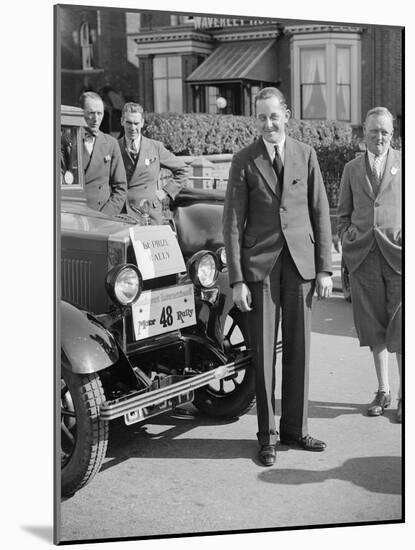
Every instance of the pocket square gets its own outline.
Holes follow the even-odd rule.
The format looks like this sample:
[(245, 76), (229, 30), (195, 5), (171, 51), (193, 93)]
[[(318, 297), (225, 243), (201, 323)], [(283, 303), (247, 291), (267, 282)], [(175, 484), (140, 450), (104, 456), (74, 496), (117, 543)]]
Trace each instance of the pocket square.
[(392, 175), (396, 175), (399, 170), (399, 168), (397, 167), (392, 167), (391, 169), (391, 173)]
[(294, 185), (300, 182), (301, 182), (301, 178), (295, 178), (292, 183)]
[(157, 159), (157, 157), (153, 157), (151, 158), (146, 158), (144, 162), (146, 166), (150, 166), (150, 164), (154, 163)]
[(111, 157), (110, 155), (106, 155), (104, 158), (104, 162), (110, 162), (111, 158)]

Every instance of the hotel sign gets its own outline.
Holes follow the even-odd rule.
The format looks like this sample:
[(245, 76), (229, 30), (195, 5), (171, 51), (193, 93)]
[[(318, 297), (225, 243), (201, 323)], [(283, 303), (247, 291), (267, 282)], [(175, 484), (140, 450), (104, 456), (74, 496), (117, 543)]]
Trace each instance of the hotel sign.
[(271, 20), (249, 19), (226, 18), (212, 17), (198, 17), (194, 16), (194, 25), (196, 29), (214, 28), (235, 27), (241, 27), (247, 25), (251, 26), (254, 25), (262, 25), (276, 22)]

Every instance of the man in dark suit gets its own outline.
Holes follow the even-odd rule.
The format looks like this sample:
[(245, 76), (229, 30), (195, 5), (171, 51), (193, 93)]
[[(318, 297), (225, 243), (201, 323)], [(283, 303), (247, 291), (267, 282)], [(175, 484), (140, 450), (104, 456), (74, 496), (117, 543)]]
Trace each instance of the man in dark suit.
[[(342, 245), (343, 254), (350, 276), (354, 321), (361, 346), (371, 346), (378, 382), (378, 389), (372, 402), (368, 407), (368, 416), (380, 416), (391, 403), (388, 372), (388, 352), (395, 353), (400, 373), (401, 369), (401, 314), (402, 304), (401, 281), (402, 266), (401, 257), (402, 246), (401, 231), (401, 154), (390, 146), (393, 130), (393, 117), (385, 107), (376, 107), (368, 112), (364, 126), (364, 136), (367, 148), (367, 152), (346, 164), (342, 178), (338, 210), (338, 230)], [(402, 409), (401, 392), (399, 388), (397, 415), (397, 422), (402, 421)]]
[(85, 174), (85, 188), (88, 206), (110, 215), (119, 214), (125, 203), (127, 189), (126, 176), (120, 150), (116, 139), (109, 135), (104, 133), (99, 130), (104, 114), (103, 102), (99, 95), (94, 92), (86, 92), (81, 95), (80, 103), (83, 110), (87, 128), (82, 130), (83, 148), (83, 166)]
[[(126, 171), (128, 184), (127, 203), (127, 212), (134, 213), (143, 213), (151, 219), (152, 223), (161, 224), (163, 215), (162, 210), (163, 202), (174, 199), (177, 194), (187, 183), (188, 169), (185, 163), (167, 150), (161, 142), (147, 138), (140, 133), (144, 123), (143, 110), (142, 105), (130, 102), (125, 104), (122, 110), (121, 124), (124, 128), (125, 135), (119, 139), (119, 144)], [(168, 180), (162, 188), (159, 184), (160, 168), (170, 169), (173, 175), (173, 180)]]
[(280, 443), (294, 444), (311, 451), (323, 451), (327, 444), (308, 435), (308, 380), (312, 297), (316, 287), (319, 298), (329, 297), (332, 289), (331, 270), (331, 231), (328, 202), (315, 151), (310, 147), (286, 136), (285, 130), (290, 114), (283, 95), (277, 88), (263, 88), (255, 98), (257, 129), (262, 137), (233, 156), (224, 206), (223, 230), (234, 303), (247, 316), (249, 339), (256, 376), (259, 458), (266, 467), (275, 464), (277, 433), (275, 425), (275, 381), (276, 339), (281, 308), (282, 346), (282, 397), (280, 427)]

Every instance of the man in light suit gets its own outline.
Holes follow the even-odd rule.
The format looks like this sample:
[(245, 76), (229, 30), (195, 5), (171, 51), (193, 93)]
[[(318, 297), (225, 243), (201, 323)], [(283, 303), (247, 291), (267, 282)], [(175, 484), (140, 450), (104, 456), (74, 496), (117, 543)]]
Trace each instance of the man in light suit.
[[(162, 223), (162, 203), (174, 198), (187, 183), (188, 171), (186, 164), (166, 149), (161, 142), (142, 136), (141, 131), (144, 124), (143, 110), (142, 105), (130, 102), (125, 104), (122, 110), (121, 123), (126, 134), (118, 140), (127, 176), (128, 188), (126, 208), (128, 213), (143, 213), (149, 217), (153, 223), (158, 224)], [(159, 187), (160, 168), (170, 169), (173, 175), (173, 181), (169, 180), (163, 188)]]
[(332, 289), (331, 272), (331, 231), (328, 202), (315, 151), (310, 147), (286, 136), (285, 128), (290, 116), (284, 96), (277, 88), (263, 88), (255, 98), (257, 129), (262, 137), (233, 156), (224, 206), (223, 230), (234, 303), (242, 312), (246, 312), (249, 340), (256, 376), (259, 458), (263, 465), (270, 466), (275, 463), (278, 432), (275, 425), (275, 380), (276, 340), (281, 308), (282, 330), (282, 395), (280, 429), (280, 443), (289, 445), (293, 444), (310, 451), (323, 451), (327, 444), (308, 435), (308, 386), (312, 297), (316, 287), (319, 298), (329, 297)]
[(101, 97), (94, 92), (86, 92), (81, 95), (80, 102), (88, 128), (82, 129), (83, 149), (83, 166), (85, 174), (85, 188), (88, 206), (94, 209), (110, 215), (120, 214), (126, 199), (127, 187), (126, 176), (120, 150), (116, 139), (109, 135), (104, 133), (99, 130), (104, 114), (104, 106)]
[[(401, 228), (401, 153), (390, 147), (393, 130), (393, 117), (385, 107), (377, 107), (368, 111), (364, 125), (364, 136), (367, 148), (367, 152), (346, 164), (342, 178), (338, 210), (338, 230), (342, 245), (344, 259), (350, 274), (354, 321), (361, 346), (369, 346), (372, 350), (378, 382), (378, 389), (368, 411), (369, 416), (380, 416), (391, 403), (388, 373), (388, 352), (395, 352), (399, 369), (401, 373), (401, 311), (402, 307), (401, 278), (402, 269), (401, 254), (402, 247)], [(401, 390), (399, 390), (396, 420), (401, 423), (402, 415)]]

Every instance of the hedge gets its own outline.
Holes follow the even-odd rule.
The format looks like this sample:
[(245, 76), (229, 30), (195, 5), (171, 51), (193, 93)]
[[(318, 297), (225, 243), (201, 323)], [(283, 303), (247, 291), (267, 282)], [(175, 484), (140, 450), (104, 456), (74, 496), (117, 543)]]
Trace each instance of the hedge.
[[(186, 155), (197, 156), (211, 154), (235, 153), (258, 137), (254, 117), (226, 115), (161, 113), (163, 114), (149, 113), (145, 117), (144, 135), (163, 142), (167, 148), (177, 155)], [(291, 119), (287, 127), (287, 134), (296, 139), (312, 146), (316, 151), (320, 166), (329, 196), (330, 206), (337, 207), (338, 188), (344, 165), (353, 158), (359, 150), (360, 138), (356, 137), (351, 124), (337, 121), (306, 121)], [(393, 144), (397, 148), (401, 149), (401, 141), (398, 137)]]

